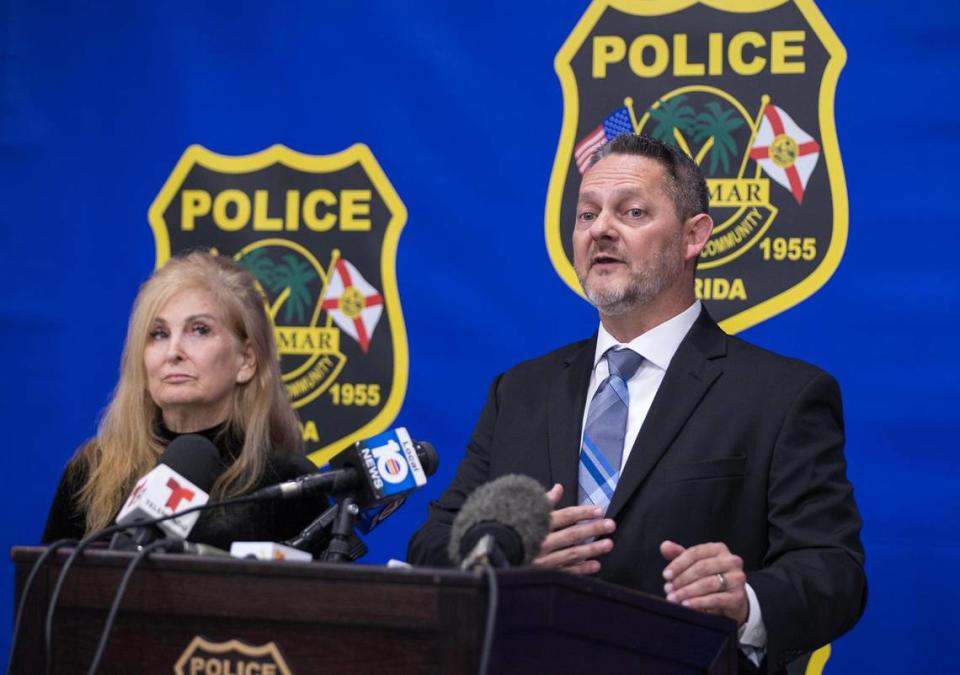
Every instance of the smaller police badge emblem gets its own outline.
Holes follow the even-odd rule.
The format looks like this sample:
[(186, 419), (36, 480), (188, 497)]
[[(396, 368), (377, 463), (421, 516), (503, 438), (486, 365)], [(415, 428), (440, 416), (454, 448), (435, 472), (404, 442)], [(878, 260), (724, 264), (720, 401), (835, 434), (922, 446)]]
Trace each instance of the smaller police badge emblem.
[(397, 415), (405, 393), (408, 363), (406, 336), (396, 282), (395, 263), (399, 236), (406, 220), (406, 210), (368, 147), (358, 144), (332, 156), (309, 156), (278, 145), (248, 156), (224, 156), (198, 146), (188, 147), (150, 208), (149, 217), (156, 241), (156, 265), (160, 267), (176, 252), (205, 248), (231, 257), (256, 277), (274, 327), (286, 389), (301, 418), (304, 441), (315, 463), (322, 464), (350, 443), (383, 431)]
[(176, 675), (192, 675), (212, 673), (223, 675), (291, 675), (291, 671), (276, 643), (272, 642), (261, 645), (251, 645), (235, 639), (222, 642), (216, 642), (197, 635), (190, 643), (174, 665), (173, 670)]
[(582, 293), (572, 265), (571, 238), (580, 179), (593, 152), (621, 132), (644, 133), (679, 147), (699, 164), (707, 180), (715, 228), (700, 257), (695, 291), (726, 331), (737, 332), (791, 307), (817, 291), (833, 273), (842, 257), (847, 235), (847, 196), (833, 118), (834, 93), (846, 52), (811, 0), (696, 1), (594, 0), (556, 56), (555, 64), (564, 92), (564, 120), (547, 198), (546, 235), (549, 255), (560, 276), (575, 290)]

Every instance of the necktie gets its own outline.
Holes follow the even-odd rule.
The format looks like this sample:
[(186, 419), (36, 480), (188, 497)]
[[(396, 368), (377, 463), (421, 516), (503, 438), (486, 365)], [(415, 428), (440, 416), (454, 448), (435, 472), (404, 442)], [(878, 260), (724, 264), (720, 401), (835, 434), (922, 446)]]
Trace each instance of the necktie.
[(609, 368), (609, 375), (600, 385), (589, 405), (581, 448), (579, 470), (579, 504), (596, 504), (605, 512), (612, 498), (618, 478), (623, 450), (629, 404), (629, 396), (626, 382), (632, 377), (644, 358), (629, 349), (608, 350), (606, 357)]

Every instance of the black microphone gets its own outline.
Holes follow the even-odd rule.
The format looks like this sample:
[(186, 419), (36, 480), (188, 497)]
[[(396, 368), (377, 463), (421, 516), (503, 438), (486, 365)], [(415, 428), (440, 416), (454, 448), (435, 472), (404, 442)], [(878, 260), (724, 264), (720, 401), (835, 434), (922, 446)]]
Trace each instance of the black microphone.
[(330, 462), (331, 470), (307, 474), (282, 483), (264, 488), (253, 493), (252, 497), (289, 499), (319, 492), (335, 496), (351, 494), (361, 509), (392, 501), (399, 496), (406, 494), (426, 483), (426, 476), (434, 474), (438, 465), (437, 452), (430, 443), (412, 441), (403, 426), (363, 441), (358, 441), (334, 457)]
[[(333, 470), (323, 473), (311, 474), (268, 489), (275, 493), (294, 495), (317, 489), (339, 496), (348, 494), (359, 511), (356, 526), (363, 534), (367, 534), (398, 509), (410, 492), (425, 483), (426, 477), (435, 474), (439, 463), (437, 452), (431, 443), (413, 441), (403, 427), (372, 438), (365, 442), (358, 442), (332, 459)], [(339, 507), (335, 506), (325, 512), (299, 534), (284, 543), (308, 551), (312, 544), (322, 538), (328, 536), (337, 516)], [(349, 539), (347, 559), (354, 560), (366, 553), (366, 546), (357, 538), (353, 535)], [(285, 485), (293, 485), (284, 492)]]
[(118, 533), (111, 544), (111, 548), (134, 548), (147, 544), (163, 535), (185, 539), (193, 528), (199, 516), (199, 511), (153, 525), (136, 527), (142, 523), (208, 503), (211, 488), (223, 469), (218, 450), (208, 438), (195, 434), (184, 434), (173, 440), (160, 456), (155, 467), (139, 480), (117, 516), (116, 524), (138, 529), (132, 534)]
[(542, 486), (531, 477), (515, 474), (503, 476), (481, 486), (468, 497), (453, 523), (448, 551), (451, 560), (465, 569), (486, 565), (497, 567), (528, 565), (537, 554), (549, 530), (552, 507)]
[(412, 441), (417, 457), (420, 462), (424, 476), (423, 483), (419, 483), (413, 488), (402, 492), (397, 489), (391, 490), (383, 499), (370, 503), (357, 500), (360, 512), (356, 526), (361, 533), (368, 534), (388, 517), (398, 510), (400, 506), (404, 504), (409, 494), (426, 482), (426, 477), (432, 476), (436, 471), (439, 465), (438, 453), (432, 444), (426, 441)]

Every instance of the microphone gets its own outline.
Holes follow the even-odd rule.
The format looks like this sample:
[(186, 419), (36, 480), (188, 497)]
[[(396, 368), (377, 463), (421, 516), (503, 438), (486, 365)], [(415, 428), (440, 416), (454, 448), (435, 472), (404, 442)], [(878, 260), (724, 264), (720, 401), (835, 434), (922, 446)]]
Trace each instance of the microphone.
[(361, 508), (365, 509), (392, 501), (399, 496), (403, 496), (426, 483), (426, 476), (434, 473), (438, 465), (437, 453), (430, 443), (414, 442), (405, 427), (399, 427), (354, 444), (335, 456), (330, 462), (331, 470), (309, 474), (253, 492), (253, 497), (288, 499), (319, 492), (336, 496), (350, 494)]
[(536, 555), (549, 531), (551, 506), (544, 489), (538, 482), (528, 476), (509, 474), (482, 485), (468, 497), (453, 523), (448, 550), (449, 558), (464, 570), (486, 565), (503, 567), (529, 564)]
[[(360, 496), (353, 496), (361, 511), (356, 524), (357, 529), (364, 534), (368, 534), (387, 518), (399, 509), (409, 494), (423, 485), (428, 477), (435, 473), (439, 465), (439, 458), (436, 450), (431, 443), (424, 441), (411, 441), (406, 429), (401, 427), (395, 431), (389, 431), (369, 439), (366, 443), (374, 448), (378, 469), (384, 482), (384, 487), (379, 490), (380, 497), (375, 490), (370, 492), (370, 501)], [(402, 444), (409, 442), (415, 451), (414, 455), (421, 469), (422, 482), (415, 474), (412, 483), (406, 475), (403, 465), (404, 456), (398, 452), (394, 445), (397, 440)], [(341, 464), (352, 466), (358, 464), (358, 458), (353, 454), (342, 453), (332, 460), (331, 465)], [(416, 472), (411, 461), (411, 472)]]
[[(139, 480), (116, 518), (117, 525), (135, 527), (142, 523), (173, 514), (208, 502), (210, 489), (223, 468), (216, 447), (208, 438), (194, 434), (185, 434), (174, 439), (160, 456), (157, 466)], [(156, 538), (157, 528), (167, 536), (186, 539), (200, 515), (197, 511), (186, 515), (157, 523), (150, 534), (142, 532), (135, 543), (142, 545), (147, 542), (141, 540)]]
[[(364, 534), (368, 534), (402, 505), (410, 492), (425, 484), (426, 477), (434, 474), (439, 464), (437, 452), (431, 443), (413, 441), (404, 427), (399, 427), (353, 445), (331, 459), (332, 470), (306, 476), (266, 489), (281, 496), (296, 495), (315, 490), (323, 490), (338, 496), (349, 494), (358, 511), (356, 528)], [(299, 534), (285, 543), (305, 550), (333, 527), (340, 508), (335, 506), (325, 512)], [(346, 548), (345, 558), (352, 561), (366, 553), (366, 547), (361, 540), (350, 534)]]

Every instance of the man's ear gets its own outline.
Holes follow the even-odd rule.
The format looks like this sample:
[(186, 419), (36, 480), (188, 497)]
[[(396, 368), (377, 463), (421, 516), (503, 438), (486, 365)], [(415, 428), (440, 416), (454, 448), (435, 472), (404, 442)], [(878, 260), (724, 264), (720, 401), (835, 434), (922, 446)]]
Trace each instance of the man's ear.
[(697, 258), (709, 239), (713, 229), (714, 225), (712, 218), (708, 214), (702, 213), (689, 218), (684, 225), (684, 235), (686, 248), (685, 255), (685, 260), (690, 261)]
[(244, 346), (241, 355), (241, 364), (236, 377), (237, 384), (246, 384), (255, 376), (257, 368), (257, 362), (255, 353), (252, 346), (249, 341)]

